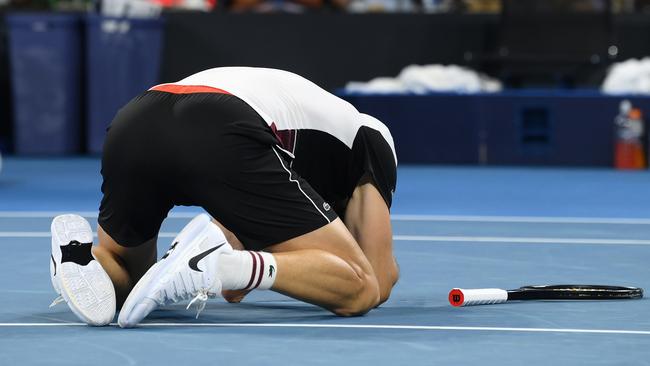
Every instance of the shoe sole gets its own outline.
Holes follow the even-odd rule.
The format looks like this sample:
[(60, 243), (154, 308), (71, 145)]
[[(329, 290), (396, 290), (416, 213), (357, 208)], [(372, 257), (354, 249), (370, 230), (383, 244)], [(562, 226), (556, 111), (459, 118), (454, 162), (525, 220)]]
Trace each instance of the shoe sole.
[[(109, 324), (114, 317), (116, 310), (116, 300), (114, 288), (109, 276), (94, 257), (86, 266), (71, 262), (60, 263), (55, 278), (61, 295), (75, 315), (88, 324), (95, 326), (101, 326)], [(93, 234), (87, 221), (78, 215), (63, 215), (55, 218), (52, 223), (51, 228), (53, 239), (52, 250), (61, 251), (54, 246), (66, 245), (75, 240), (81, 243), (88, 243), (93, 241)]]
[[(123, 328), (130, 328), (135, 326), (149, 314), (159, 306), (154, 300), (147, 298), (147, 296), (153, 287), (160, 283), (154, 281), (160, 273), (165, 271), (176, 263), (176, 258), (182, 257), (192, 247), (184, 245), (172, 252), (168, 258), (153, 265), (138, 282), (132, 290), (126, 300), (118, 317), (118, 325)], [(178, 235), (173, 242), (180, 242), (188, 236), (194, 238), (204, 231), (207, 225), (211, 224), (211, 219), (208, 215), (202, 214), (192, 220)]]

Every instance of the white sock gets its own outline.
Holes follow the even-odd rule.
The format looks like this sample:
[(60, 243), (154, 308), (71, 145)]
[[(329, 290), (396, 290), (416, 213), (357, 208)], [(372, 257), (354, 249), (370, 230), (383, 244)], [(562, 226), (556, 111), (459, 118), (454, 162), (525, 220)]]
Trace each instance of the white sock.
[(264, 252), (252, 251), (240, 251), (236, 250), (230, 253), (224, 253), (219, 256), (217, 266), (218, 275), (222, 283), (222, 288), (226, 290), (257, 289), (265, 290), (271, 288), (275, 280), (277, 273), (277, 265), (275, 259), (272, 254)]

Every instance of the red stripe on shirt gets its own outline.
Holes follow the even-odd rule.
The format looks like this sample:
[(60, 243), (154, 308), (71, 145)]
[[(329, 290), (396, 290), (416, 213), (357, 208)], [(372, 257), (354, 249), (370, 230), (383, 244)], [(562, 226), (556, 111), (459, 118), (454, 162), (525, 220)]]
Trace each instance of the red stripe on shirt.
[(174, 94), (181, 94), (204, 93), (209, 93), (232, 94), (224, 90), (207, 86), (193, 85), (162, 84), (151, 88), (150, 91), (157, 91), (166, 92)]

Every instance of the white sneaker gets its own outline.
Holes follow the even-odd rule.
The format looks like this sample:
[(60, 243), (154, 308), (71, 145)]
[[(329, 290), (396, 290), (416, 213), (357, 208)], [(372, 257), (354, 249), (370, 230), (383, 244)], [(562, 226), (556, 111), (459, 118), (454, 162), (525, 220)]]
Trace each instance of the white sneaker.
[(165, 255), (145, 273), (130, 293), (121, 310), (118, 319), (119, 326), (123, 328), (134, 327), (157, 307), (180, 302), (184, 300), (192, 299), (187, 308), (195, 302), (199, 302), (197, 317), (203, 309), (208, 298), (218, 296), (221, 291), (221, 282), (216, 276), (216, 258), (219, 253), (225, 253), (233, 251), (220, 228), (212, 223), (209, 215), (201, 214), (193, 219), (178, 235)]
[(110, 278), (92, 254), (93, 233), (88, 222), (81, 216), (70, 214), (57, 216), (52, 220), (51, 231), (52, 236), (50, 270), (52, 284), (55, 290), (59, 295), (49, 307), (65, 301), (73, 312), (83, 321), (90, 325), (101, 326), (108, 324), (114, 317), (116, 309), (116, 298), (114, 288)]

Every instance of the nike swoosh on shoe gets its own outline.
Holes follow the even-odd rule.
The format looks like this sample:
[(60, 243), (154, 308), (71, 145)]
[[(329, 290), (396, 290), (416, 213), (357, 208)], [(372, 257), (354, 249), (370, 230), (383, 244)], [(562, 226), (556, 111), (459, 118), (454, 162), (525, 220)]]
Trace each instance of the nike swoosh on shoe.
[(211, 253), (215, 251), (224, 245), (226, 244), (224, 243), (222, 244), (217, 246), (209, 249), (193, 257), (188, 261), (189, 267), (193, 270), (198, 272), (202, 272), (202, 270), (198, 268), (198, 262)]

